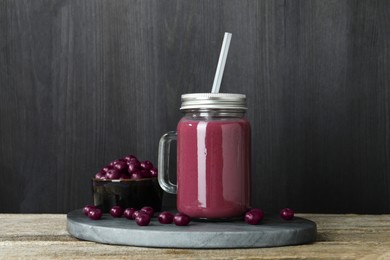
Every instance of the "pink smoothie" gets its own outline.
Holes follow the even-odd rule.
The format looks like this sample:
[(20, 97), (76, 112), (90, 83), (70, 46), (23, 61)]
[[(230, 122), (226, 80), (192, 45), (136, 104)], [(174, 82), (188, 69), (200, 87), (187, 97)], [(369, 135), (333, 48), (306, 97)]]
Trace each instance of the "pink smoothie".
[(179, 211), (192, 217), (205, 218), (228, 218), (242, 216), (250, 205), (250, 126), (248, 121), (243, 118), (222, 119), (206, 121), (194, 120), (184, 116), (179, 123), (177, 129), (177, 147), (178, 151), (177, 176), (178, 191), (177, 196), (177, 207)]

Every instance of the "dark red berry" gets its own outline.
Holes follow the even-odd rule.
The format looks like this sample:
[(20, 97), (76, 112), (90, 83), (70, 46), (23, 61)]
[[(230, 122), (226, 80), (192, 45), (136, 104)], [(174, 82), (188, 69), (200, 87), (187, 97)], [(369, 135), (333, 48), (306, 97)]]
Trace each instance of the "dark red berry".
[(119, 206), (115, 206), (110, 209), (110, 213), (112, 217), (116, 217), (117, 218), (122, 216), (123, 214), (123, 209)]
[(142, 212), (136, 216), (135, 221), (139, 226), (145, 226), (149, 225), (151, 219), (150, 216), (145, 213)]
[(135, 219), (138, 215), (143, 214), (147, 214), (139, 210), (136, 211), (134, 211), (134, 213), (132, 215), (132, 219)]
[(127, 162), (128, 166), (128, 172), (131, 173), (136, 172), (143, 169), (141, 168), (143, 167), (141, 167), (139, 162), (136, 160), (129, 160), (131, 161)]
[(263, 213), (255, 210), (253, 211), (251, 210), (246, 213), (244, 217), (245, 222), (252, 225), (256, 225), (261, 221), (263, 217)]
[(137, 157), (133, 155), (128, 155), (124, 157), (123, 156), (123, 160), (127, 162), (128, 161), (132, 160), (133, 159), (137, 160)]
[(145, 213), (151, 217), (153, 217), (154, 213), (154, 209), (152, 207), (146, 206), (142, 208), (141, 207), (141, 211)]
[(106, 178), (109, 179), (119, 179), (121, 176), (121, 172), (117, 169), (114, 168), (109, 170), (108, 171), (106, 174)]
[(294, 211), (292, 209), (288, 208), (285, 208), (281, 210), (280, 213), (280, 217), (286, 220), (291, 220), (294, 216)]
[(112, 167), (114, 167), (114, 168), (120, 171), (127, 171), (127, 167), (128, 167), (126, 162), (122, 161), (120, 161)]
[(133, 213), (137, 210), (134, 208), (126, 208), (123, 213), (123, 216), (128, 219), (133, 219)]
[(132, 164), (132, 163), (136, 164), (140, 164), (140, 161), (136, 158), (130, 158), (130, 159), (126, 161), (128, 165)]
[(103, 172), (107, 173), (108, 171), (109, 170), (113, 168), (112, 166), (108, 165), (104, 167), (100, 170)]
[(174, 215), (172, 213), (168, 212), (161, 212), (158, 217), (158, 221), (162, 224), (171, 224), (173, 223)]
[(113, 166), (117, 164), (123, 160), (120, 159), (116, 159), (118, 160), (115, 160), (109, 163), (111, 164), (108, 165)]
[(96, 208), (95, 209), (91, 209), (88, 214), (88, 217), (93, 220), (99, 220), (102, 216), (102, 211), (100, 209)]
[(105, 180), (106, 178), (106, 173), (102, 171), (99, 172), (95, 174), (95, 178), (99, 180)]
[(143, 177), (140, 171), (139, 171), (132, 173), (130, 177), (132, 178), (130, 179), (142, 179)]
[(154, 167), (152, 163), (150, 161), (146, 160), (142, 162), (141, 161), (140, 165), (143, 169), (148, 170), (152, 169)]
[(150, 176), (151, 177), (157, 177), (158, 173), (158, 172), (157, 168), (152, 168), (152, 170), (151, 168), (149, 172)]
[(83, 209), (83, 211), (84, 215), (88, 216), (90, 210), (92, 209), (96, 209), (97, 207), (93, 205), (86, 205)]
[(262, 209), (257, 208), (253, 208), (249, 210), (249, 212), (253, 212), (258, 215), (259, 219), (260, 217), (260, 222), (264, 217), (264, 213)]
[(189, 224), (190, 222), (190, 217), (188, 215), (181, 213), (177, 213), (174, 217), (173, 222), (174, 220), (175, 225), (180, 226), (185, 226)]

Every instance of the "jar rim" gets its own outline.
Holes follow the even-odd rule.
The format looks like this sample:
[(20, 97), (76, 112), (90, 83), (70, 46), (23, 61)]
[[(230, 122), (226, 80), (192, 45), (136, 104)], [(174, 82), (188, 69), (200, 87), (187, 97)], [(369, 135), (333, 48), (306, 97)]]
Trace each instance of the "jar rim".
[(230, 93), (189, 93), (181, 95), (181, 100), (182, 102), (180, 110), (197, 109), (236, 109), (247, 110), (246, 95), (242, 94)]

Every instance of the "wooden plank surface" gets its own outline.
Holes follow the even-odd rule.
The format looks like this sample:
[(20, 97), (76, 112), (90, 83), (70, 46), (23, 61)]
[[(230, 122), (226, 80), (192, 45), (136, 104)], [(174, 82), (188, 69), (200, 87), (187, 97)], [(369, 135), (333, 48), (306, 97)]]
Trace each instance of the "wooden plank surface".
[[(210, 92), (224, 31), (230, 31), (233, 35), (221, 90), (228, 92), (241, 92), (248, 95), (248, 117), (252, 125), (253, 206), (260, 207), (272, 213), (287, 205), (301, 212), (390, 213), (390, 43), (390, 0), (339, 1), (191, 0), (1, 0), (0, 5), (0, 178), (0, 212), (41, 212), (64, 213), (92, 202), (88, 179), (100, 168), (115, 158), (131, 153), (156, 163), (159, 137), (166, 131), (174, 129), (180, 117), (180, 94), (188, 92)], [(173, 197), (165, 203), (174, 207)]]
[(318, 226), (318, 238), (316, 243), (306, 245), (256, 249), (197, 250), (183, 249), (160, 249), (109, 245), (77, 240), (69, 235), (66, 230), (66, 216), (53, 214), (0, 214), (0, 259), (27, 258), (42, 259), (46, 258), (67, 259), (104, 259), (109, 258), (124, 259), (211, 259), (324, 259), (390, 259), (390, 215), (341, 215), (319, 214), (299, 214), (299, 216), (307, 218), (316, 222)]

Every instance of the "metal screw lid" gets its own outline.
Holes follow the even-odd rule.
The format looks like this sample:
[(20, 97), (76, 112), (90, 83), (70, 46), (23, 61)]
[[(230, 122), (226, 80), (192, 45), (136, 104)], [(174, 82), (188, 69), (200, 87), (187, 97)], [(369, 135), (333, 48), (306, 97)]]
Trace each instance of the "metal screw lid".
[(247, 108), (246, 99), (246, 95), (242, 94), (224, 93), (190, 93), (188, 94), (183, 94), (181, 97), (182, 104), (180, 110), (199, 109), (239, 109), (246, 110)]

